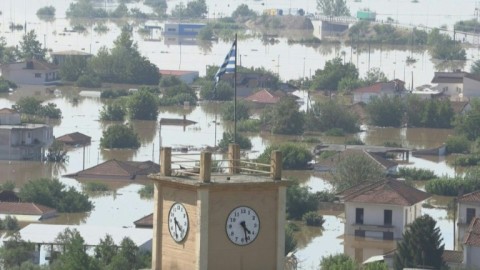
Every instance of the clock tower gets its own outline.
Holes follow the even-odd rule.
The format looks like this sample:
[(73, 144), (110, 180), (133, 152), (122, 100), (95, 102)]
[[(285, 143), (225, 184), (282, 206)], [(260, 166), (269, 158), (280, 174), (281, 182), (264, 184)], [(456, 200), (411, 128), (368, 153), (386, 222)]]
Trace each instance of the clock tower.
[[(275, 270), (284, 269), (286, 187), (288, 182), (281, 179), (282, 154), (278, 151), (272, 152), (271, 164), (261, 164), (240, 160), (240, 150), (238, 145), (232, 143), (229, 147), (228, 160), (216, 161), (228, 163), (228, 172), (217, 173), (219, 166), (212, 167), (212, 154), (208, 152), (201, 152), (199, 161), (182, 159), (180, 170), (174, 170), (172, 164), (177, 163), (171, 153), (171, 148), (166, 147), (161, 149), (161, 170), (159, 174), (149, 176), (154, 182), (154, 214), (153, 218), (154, 228), (152, 258), (152, 269), (159, 270), (193, 270)], [(186, 164), (200, 164), (185, 170)]]

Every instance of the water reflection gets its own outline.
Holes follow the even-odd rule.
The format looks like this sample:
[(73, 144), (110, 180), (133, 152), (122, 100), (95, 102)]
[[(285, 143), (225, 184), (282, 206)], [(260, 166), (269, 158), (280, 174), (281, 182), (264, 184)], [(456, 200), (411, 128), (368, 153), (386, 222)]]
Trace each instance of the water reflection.
[(139, 138), (142, 145), (151, 143), (155, 137), (157, 132), (158, 132), (158, 122), (156, 121), (146, 121), (139, 120), (135, 121), (132, 121), (132, 126), (135, 131), (138, 135)]
[(396, 248), (396, 241), (392, 240), (371, 239), (367, 238), (357, 237), (349, 235), (345, 235), (343, 244), (344, 248), (344, 253), (354, 259), (357, 263), (361, 263), (373, 256), (382, 255)]

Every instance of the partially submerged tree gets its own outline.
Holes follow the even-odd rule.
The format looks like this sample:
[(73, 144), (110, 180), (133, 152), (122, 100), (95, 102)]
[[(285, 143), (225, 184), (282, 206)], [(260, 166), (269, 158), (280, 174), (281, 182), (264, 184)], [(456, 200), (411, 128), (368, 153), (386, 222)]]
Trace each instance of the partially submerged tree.
[(28, 60), (34, 59), (41, 60), (45, 60), (46, 50), (42, 44), (37, 40), (37, 36), (34, 30), (32, 30), (25, 34), (20, 42), (20, 54), (23, 59)]
[(397, 243), (397, 248), (394, 257), (394, 269), (399, 270), (406, 268), (417, 268), (440, 269), (448, 269), (448, 268), (442, 257), (444, 250), (444, 244), (442, 244), (443, 239), (440, 230), (436, 225), (436, 222), (431, 216), (425, 215), (418, 218), (412, 223), (408, 227), (403, 234), (402, 240)]
[(376, 182), (381, 180), (385, 177), (385, 173), (383, 169), (374, 161), (372, 159), (361, 153), (351, 153), (336, 163), (335, 171), (333, 173), (334, 182), (332, 183), (337, 191), (342, 191), (356, 185), (364, 183), (372, 182)]
[(349, 16), (350, 12), (346, 4), (346, 0), (317, 0), (317, 9), (323, 14), (329, 16)]
[(110, 126), (104, 131), (102, 136), (100, 140), (100, 146), (103, 148), (132, 148), (136, 149), (140, 147), (140, 142), (138, 136), (135, 132), (131, 126), (127, 126), (119, 124), (115, 124)]
[(324, 68), (316, 70), (311, 87), (311, 89), (318, 90), (323, 90), (336, 91), (339, 87), (339, 83), (342, 79), (347, 78), (354, 79), (358, 79), (359, 74), (357, 69), (354, 64), (350, 63), (343, 63), (341, 58), (338, 57), (333, 59), (326, 62)]
[(269, 131), (274, 134), (290, 134), (295, 135), (302, 134), (304, 130), (304, 116), (299, 110), (299, 106), (295, 99), (288, 97), (284, 97), (276, 104), (272, 107), (264, 110), (261, 116), (261, 120), (265, 129)]

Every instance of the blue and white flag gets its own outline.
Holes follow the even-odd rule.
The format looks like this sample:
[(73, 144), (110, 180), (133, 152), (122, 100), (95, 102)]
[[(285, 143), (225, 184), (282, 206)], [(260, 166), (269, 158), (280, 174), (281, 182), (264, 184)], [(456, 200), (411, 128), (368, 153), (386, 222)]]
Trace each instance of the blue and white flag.
[(237, 40), (235, 39), (229, 52), (226, 56), (224, 61), (223, 63), (219, 68), (215, 75), (215, 89), (221, 77), (221, 76), (226, 73), (235, 73), (236, 63), (236, 50)]

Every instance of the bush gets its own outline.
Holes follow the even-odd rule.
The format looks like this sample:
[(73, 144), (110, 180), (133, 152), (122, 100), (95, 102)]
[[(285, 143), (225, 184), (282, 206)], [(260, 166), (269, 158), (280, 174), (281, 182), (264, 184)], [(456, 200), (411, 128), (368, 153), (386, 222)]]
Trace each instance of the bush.
[(325, 135), (327, 136), (331, 136), (340, 137), (345, 135), (345, 131), (344, 133), (343, 129), (339, 128), (331, 128), (333, 129), (328, 129), (330, 130), (325, 131)]
[(268, 146), (261, 155), (257, 158), (257, 162), (266, 164), (270, 164), (270, 157), (273, 150), (277, 150), (282, 152), (283, 160), (282, 165), (283, 169), (304, 169), (308, 167), (308, 163), (312, 160), (313, 156), (309, 150), (305, 146), (292, 143), (284, 143), (286, 144)]
[(312, 226), (321, 227), (325, 221), (322, 215), (321, 215), (314, 211), (311, 211), (306, 213), (302, 216), (302, 220), (306, 223), (307, 226)]
[(17, 218), (9, 215), (7, 215), (2, 222), (3, 228), (7, 230), (14, 231), (18, 230), (20, 228), (18, 222)]
[(261, 121), (257, 119), (247, 119), (243, 120), (239, 121), (241, 122), (237, 122), (237, 131), (242, 132), (258, 132), (260, 131)]
[(95, 75), (93, 75), (83, 74), (82, 76), (81, 74), (75, 83), (76, 86), (80, 87), (93, 88), (97, 88), (102, 86), (101, 81), (99, 77)]
[(398, 176), (406, 179), (407, 180), (420, 180), (420, 181), (433, 179), (437, 177), (433, 171), (432, 170), (415, 168), (401, 167), (398, 170)]
[(56, 11), (55, 7), (51, 6), (46, 6), (39, 9), (38, 10), (36, 14), (38, 16), (51, 16), (49, 17), (55, 16), (55, 11)]
[(297, 246), (297, 242), (294, 236), (294, 231), (290, 226), (286, 226), (285, 231), (285, 254), (283, 255), (286, 255), (291, 252), (295, 250)]
[(399, 148), (403, 147), (401, 143), (395, 142), (384, 142), (384, 146), (387, 147), (399, 147)]
[(287, 195), (286, 210), (288, 219), (294, 219), (298, 220), (303, 217), (304, 214), (311, 211), (316, 211), (318, 208), (318, 202), (316, 196), (310, 192), (308, 187), (301, 186), (296, 182), (287, 188)]
[(320, 265), (320, 269), (323, 270), (355, 270), (356, 268), (355, 262), (348, 255), (344, 254), (338, 254), (336, 255), (331, 255), (327, 257), (323, 257), (321, 262)]
[(87, 183), (83, 185), (83, 190), (89, 192), (104, 192), (109, 190), (109, 188), (107, 184), (99, 182), (87, 182)]
[(106, 131), (104, 131), (101, 139), (100, 140), (100, 146), (103, 148), (132, 148), (136, 149), (140, 147), (140, 142), (138, 136), (134, 131), (132, 127), (118, 124), (116, 124), (108, 127)]
[(319, 202), (334, 202), (336, 198), (334, 193), (327, 191), (319, 191), (314, 194)]
[(149, 199), (153, 198), (154, 192), (154, 185), (151, 183), (149, 183), (141, 188), (138, 192), (141, 198)]
[(100, 98), (112, 98), (112, 99), (124, 96), (128, 96), (129, 94), (129, 92), (125, 89), (120, 89), (116, 90), (106, 89), (108, 90), (103, 90), (100, 95)]
[(126, 110), (122, 104), (122, 103), (118, 102), (114, 102), (103, 106), (102, 110), (100, 112), (100, 120), (105, 121), (123, 121), (125, 117), (126, 113)]
[(353, 139), (349, 139), (345, 141), (345, 144), (348, 145), (364, 145), (364, 143), (361, 139), (355, 138), (351, 138)]
[(476, 190), (480, 189), (480, 168), (474, 168), (467, 171), (463, 177), (456, 177), (452, 178), (448, 177), (444, 177), (431, 180), (426, 183), (425, 188), (426, 191), (432, 194), (446, 196), (457, 196), (460, 194), (464, 194), (472, 192)]
[(2, 77), (0, 77), (0, 93), (5, 93), (10, 91), (10, 89), (14, 89), (17, 88), (17, 85), (14, 83), (5, 79)]
[(479, 164), (480, 160), (480, 154), (470, 154), (472, 155), (468, 155), (456, 156), (453, 162), (454, 162), (454, 166), (474, 166)]
[(451, 154), (452, 153), (468, 153), (470, 148), (470, 142), (466, 137), (462, 136), (449, 136), (446, 141), (446, 149), (447, 153)]
[[(218, 146), (222, 151), (226, 151), (228, 149), (228, 145), (232, 143), (233, 143), (233, 139), (234, 135), (232, 133), (228, 132), (224, 132)], [(236, 136), (236, 143), (239, 145), (240, 149), (250, 149), (252, 148), (252, 144), (249, 138), (237, 133)]]

